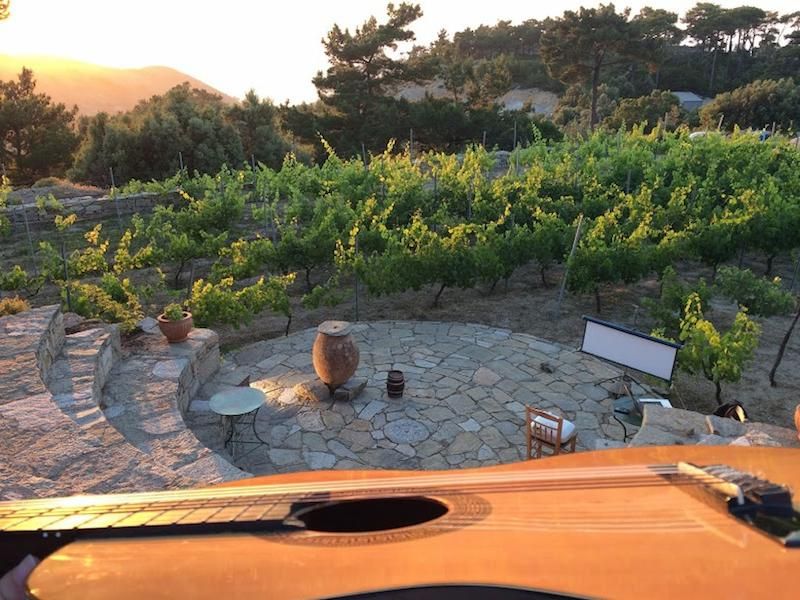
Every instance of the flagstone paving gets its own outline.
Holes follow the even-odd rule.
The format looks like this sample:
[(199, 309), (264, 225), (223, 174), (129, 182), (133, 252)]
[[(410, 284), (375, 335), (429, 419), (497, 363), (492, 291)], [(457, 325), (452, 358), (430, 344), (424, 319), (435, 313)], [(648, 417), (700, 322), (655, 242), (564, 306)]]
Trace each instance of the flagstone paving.
[[(475, 324), (395, 321), (353, 324), (353, 334), (360, 350), (360, 365), (354, 377), (367, 379), (366, 388), (351, 402), (314, 402), (296, 396), (293, 387), (316, 378), (311, 362), (311, 349), (317, 330), (312, 328), (286, 337), (261, 342), (242, 348), (226, 357), (218, 374), (193, 397), (185, 418), (198, 437), (214, 449), (223, 447), (219, 417), (210, 411), (208, 401), (212, 394), (236, 385), (249, 376), (250, 385), (266, 392), (268, 404), (259, 411), (256, 428), (268, 445), (234, 444), (232, 451), (236, 465), (254, 474), (337, 468), (443, 469), (481, 466), (522, 460), (525, 453), (524, 408), (527, 404), (560, 414), (577, 424), (579, 450), (621, 445), (623, 430), (612, 418), (612, 400), (609, 392), (621, 371), (577, 350), (528, 335)], [(388, 398), (385, 381), (390, 368), (404, 371), (406, 384), (403, 398)], [(242, 440), (255, 441), (251, 429), (241, 428)]]

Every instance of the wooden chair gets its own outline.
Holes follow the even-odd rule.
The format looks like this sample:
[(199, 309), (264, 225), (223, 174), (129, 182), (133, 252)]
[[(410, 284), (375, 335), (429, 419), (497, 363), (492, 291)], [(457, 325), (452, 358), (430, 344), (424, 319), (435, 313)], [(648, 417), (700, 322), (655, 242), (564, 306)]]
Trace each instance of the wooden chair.
[(543, 454), (543, 446), (551, 449), (550, 455), (555, 455), (565, 452), (575, 452), (577, 437), (577, 430), (573, 423), (556, 415), (526, 405), (526, 422), (527, 458), (541, 458)]

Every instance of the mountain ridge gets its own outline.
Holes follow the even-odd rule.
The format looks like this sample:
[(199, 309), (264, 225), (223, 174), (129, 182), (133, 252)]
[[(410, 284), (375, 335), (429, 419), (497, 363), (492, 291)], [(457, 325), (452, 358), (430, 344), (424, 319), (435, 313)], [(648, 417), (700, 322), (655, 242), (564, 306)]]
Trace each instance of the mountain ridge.
[(192, 86), (221, 96), (227, 102), (233, 103), (237, 100), (200, 80), (171, 67), (158, 65), (135, 68), (108, 67), (73, 59), (55, 57), (44, 55), (16, 55), (0, 54), (0, 80), (16, 79), (23, 66), (32, 70), (37, 83), (37, 91), (48, 94), (54, 101), (63, 103), (69, 107), (76, 105), (81, 115), (92, 115), (100, 112), (115, 113), (130, 110), (140, 101), (165, 92), (176, 85), (187, 82)]

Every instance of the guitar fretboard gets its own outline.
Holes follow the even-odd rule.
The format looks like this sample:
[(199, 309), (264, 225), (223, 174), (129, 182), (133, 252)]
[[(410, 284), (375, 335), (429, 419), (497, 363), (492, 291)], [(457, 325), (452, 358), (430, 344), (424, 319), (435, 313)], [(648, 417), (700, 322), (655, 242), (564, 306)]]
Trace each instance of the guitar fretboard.
[(233, 495), (224, 495), (210, 491), (204, 494), (190, 491), (186, 493), (172, 492), (157, 494), (136, 494), (112, 496), (84, 496), (0, 504), (0, 539), (6, 534), (35, 531), (50, 534), (77, 530), (85, 532), (113, 529), (120, 530), (145, 527), (152, 528), (179, 527), (206, 525), (213, 529), (212, 525), (251, 524), (267, 521), (271, 523), (282, 520), (287, 514), (288, 507), (283, 501), (285, 494), (248, 493)]

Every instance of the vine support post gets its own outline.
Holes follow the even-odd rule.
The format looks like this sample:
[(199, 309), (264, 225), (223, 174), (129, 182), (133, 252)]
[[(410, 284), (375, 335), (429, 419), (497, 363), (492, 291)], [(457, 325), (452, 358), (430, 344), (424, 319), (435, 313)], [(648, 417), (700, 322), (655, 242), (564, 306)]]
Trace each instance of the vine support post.
[(269, 208), (267, 208), (267, 199), (262, 193), (261, 199), (261, 203), (264, 207), (264, 235), (270, 238), (273, 237), (270, 235), (269, 218)]
[(413, 132), (413, 128), (410, 129), (409, 146), (409, 157), (412, 162), (413, 162), (413, 149), (414, 141)]
[(583, 218), (582, 213), (579, 217), (575, 235), (569, 256), (568, 257), (565, 266), (564, 273), (562, 277), (557, 303), (556, 316), (560, 318), (562, 302), (566, 287), (569, 271), (569, 266), (576, 251), (579, 242)]
[(284, 334), (285, 337), (289, 335), (289, 333), (292, 322), (292, 320), (293, 316), (291, 312), (288, 316)]
[(513, 135), (512, 152), (515, 148), (516, 150), (517, 142), (517, 122), (515, 118), (514, 123), (513, 131)]
[(115, 182), (113, 167), (109, 167), (112, 193), (114, 198), (114, 202), (117, 216), (118, 224), (121, 232), (123, 230), (121, 214), (119, 206), (119, 200), (115, 191), (116, 187)]
[(35, 276), (38, 276), (38, 269), (35, 258), (35, 254), (31, 232), (25, 204), (21, 201), (20, 206), (22, 210), (23, 220), (25, 226), (28, 244), (31, 263), (33, 271)]
[(184, 165), (181, 151), (178, 152), (179, 163), (179, 167), (181, 172), (183, 171), (184, 167)]
[(72, 312), (71, 296), (69, 284), (68, 262), (66, 255), (66, 244), (62, 235), (61, 246), (61, 255), (63, 266), (65, 286), (66, 299), (68, 311)]
[(796, 283), (798, 275), (800, 272), (800, 255), (798, 255), (797, 261), (795, 265), (790, 287), (790, 293), (794, 293)]
[(365, 171), (369, 171), (369, 168), (367, 160), (367, 156), (364, 142), (361, 142), (362, 160), (364, 165)]
[[(359, 321), (359, 280), (358, 275), (354, 270), (354, 300), (355, 322)], [(354, 245), (356, 259), (358, 254), (358, 239), (356, 235)]]
[(485, 129), (483, 132), (482, 139), (482, 146), (485, 150), (486, 144), (487, 133)]
[(195, 277), (195, 267), (194, 260), (190, 259), (190, 266), (189, 281), (187, 287), (187, 292), (186, 297), (187, 301), (190, 299)]
[(720, 131), (724, 120), (724, 113), (720, 115), (720, 118), (718, 122), (717, 131)]

